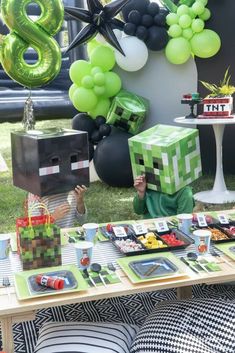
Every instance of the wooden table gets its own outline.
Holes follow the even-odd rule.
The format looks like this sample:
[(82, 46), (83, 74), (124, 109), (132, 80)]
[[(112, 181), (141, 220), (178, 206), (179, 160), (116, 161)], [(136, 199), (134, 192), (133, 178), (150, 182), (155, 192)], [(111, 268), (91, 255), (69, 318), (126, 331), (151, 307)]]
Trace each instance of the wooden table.
[[(223, 271), (211, 273), (204, 273), (199, 275), (182, 263), (182, 267), (186, 275), (174, 280), (167, 279), (155, 280), (148, 282), (136, 284), (132, 284), (128, 278), (120, 268), (118, 271), (122, 281), (123, 282), (115, 284), (111, 284), (106, 287), (102, 286), (96, 288), (92, 287), (82, 292), (66, 293), (56, 296), (51, 296), (22, 301), (17, 300), (14, 286), (10, 288), (10, 296), (7, 295), (5, 288), (0, 288), (0, 315), (2, 334), (3, 346), (3, 350), (9, 353), (14, 352), (12, 327), (13, 323), (31, 320), (35, 319), (35, 314), (36, 310), (51, 307), (96, 300), (101, 299), (127, 295), (143, 292), (148, 292), (173, 288), (177, 288), (178, 299), (182, 299), (191, 297), (192, 285), (207, 283), (208, 284), (228, 282), (235, 280), (235, 262), (229, 258), (223, 255), (231, 264), (234, 264), (234, 268), (225, 263), (220, 264)], [(234, 213), (234, 209), (229, 211), (223, 211), (220, 213)]]

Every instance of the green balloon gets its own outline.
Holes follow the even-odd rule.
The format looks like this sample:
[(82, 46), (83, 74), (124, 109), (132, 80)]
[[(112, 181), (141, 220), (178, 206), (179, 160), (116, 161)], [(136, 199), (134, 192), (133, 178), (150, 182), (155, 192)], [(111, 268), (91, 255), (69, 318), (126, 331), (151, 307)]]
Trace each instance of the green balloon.
[(205, 7), (207, 5), (208, 1), (209, 0), (198, 0), (196, 1), (201, 2)]
[(180, 25), (176, 24), (172, 24), (174, 25), (171, 25), (168, 31), (169, 36), (174, 38), (176, 37), (180, 37), (182, 33), (182, 27), (181, 29)]
[(97, 104), (98, 100), (96, 96), (92, 90), (87, 88), (79, 87), (73, 94), (73, 104), (77, 110), (81, 111), (82, 112), (87, 112), (90, 110), (94, 109)]
[(178, 24), (179, 16), (175, 13), (169, 13), (166, 17), (166, 22), (168, 26), (170, 26), (174, 24)]
[(69, 89), (69, 90), (68, 94), (71, 101), (73, 101), (73, 95), (75, 91), (78, 87), (76, 84), (72, 84)]
[(82, 80), (82, 86), (89, 89), (94, 87), (94, 83), (93, 78), (91, 75), (87, 75), (83, 77)]
[(174, 38), (169, 41), (165, 49), (165, 54), (169, 62), (173, 64), (177, 64), (177, 65), (185, 63), (190, 57), (191, 53), (191, 48), (189, 42), (185, 38), (181, 37), (177, 38)]
[(207, 8), (205, 8), (204, 12), (199, 16), (200, 18), (201, 19), (205, 21), (206, 21), (211, 17), (211, 13), (209, 9)]
[(104, 71), (108, 71), (112, 69), (114, 67), (115, 63), (115, 57), (114, 52), (110, 47), (101, 45), (102, 46), (97, 47), (93, 50), (91, 54), (90, 59), (92, 66), (98, 66)]
[(95, 118), (100, 115), (106, 117), (109, 111), (111, 103), (109, 99), (107, 98), (103, 98), (99, 100), (95, 108), (88, 112), (88, 113), (91, 117)]
[(201, 32), (204, 28), (205, 23), (204, 22), (204, 21), (199, 18), (195, 19), (192, 22), (191, 28), (193, 32), (197, 33)]
[(100, 67), (96, 66), (97, 67), (93, 67), (91, 70), (92, 77), (93, 76), (94, 76), (98, 73), (103, 73), (102, 69)]
[(107, 97), (112, 97), (114, 96), (120, 91), (122, 84), (120, 77), (115, 73), (113, 72), (106, 72), (105, 75), (105, 92), (104, 96)]
[(94, 92), (97, 96), (101, 96), (105, 94), (105, 86), (94, 86), (93, 90)]
[(185, 14), (181, 16), (180, 15), (179, 21), (179, 25), (184, 29), (190, 27), (190, 26), (192, 22), (192, 20), (190, 16), (191, 15)]
[(196, 15), (200, 15), (204, 12), (205, 8), (205, 7), (201, 1), (197, 1), (192, 5), (192, 9)]
[(96, 73), (94, 76), (94, 83), (98, 86), (103, 86), (105, 83), (105, 77), (104, 73)]
[[(40, 8), (41, 12), (34, 22), (27, 14), (27, 7), (31, 1), (25, 0), (1, 0), (1, 15), (10, 32), (8, 35), (1, 37), (1, 63), (6, 73), (15, 81), (24, 86), (29, 88), (38, 87), (47, 84), (55, 78), (60, 71), (61, 65), (61, 50), (57, 42), (53, 37), (60, 29), (63, 23), (64, 13), (62, 0), (36, 0), (37, 4)], [(32, 65), (27, 63), (24, 58), (24, 54), (30, 47), (34, 49), (38, 55), (36, 62)]]
[(189, 8), (189, 14), (191, 18), (192, 19), (193, 19), (197, 16), (194, 12), (192, 8)]
[(194, 35), (190, 41), (192, 50), (195, 55), (201, 58), (208, 58), (214, 56), (219, 50), (221, 45), (221, 41), (220, 38), (217, 33), (211, 30), (207, 29), (206, 29), (202, 31), (202, 32), (194, 34)]
[(88, 62), (84, 60), (78, 60), (74, 62), (73, 62), (71, 66), (70, 67), (69, 74), (72, 81), (78, 85), (81, 85), (81, 82), (84, 76), (90, 75), (91, 71), (91, 64)]
[(97, 47), (101, 45), (100, 41), (99, 43), (95, 38), (91, 40), (87, 43), (87, 50), (88, 56), (90, 59), (91, 53), (96, 47)]
[(177, 10), (177, 15), (180, 16), (186, 14), (190, 13), (189, 12), (189, 7), (186, 5), (180, 5)]
[(193, 32), (191, 28), (187, 28), (183, 30), (182, 34), (185, 39), (190, 40), (192, 38), (193, 34)]

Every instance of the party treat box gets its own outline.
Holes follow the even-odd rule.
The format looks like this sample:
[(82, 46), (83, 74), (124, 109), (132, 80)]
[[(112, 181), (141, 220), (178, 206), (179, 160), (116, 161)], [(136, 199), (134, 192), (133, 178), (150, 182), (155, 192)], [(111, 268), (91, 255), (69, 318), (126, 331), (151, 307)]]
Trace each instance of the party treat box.
[(147, 182), (147, 188), (163, 192), (169, 194), (173, 194), (196, 179), (201, 176), (201, 162), (198, 129), (193, 129), (159, 124), (133, 137), (128, 140), (133, 174), (134, 178), (139, 175), (145, 174)]
[(13, 181), (14, 185), (39, 196), (63, 193), (74, 189), (77, 184), (89, 185), (89, 167), (88, 144), (87, 132), (57, 128), (52, 128), (50, 129), (40, 130), (18, 131), (11, 134), (12, 156)]
[(203, 115), (198, 117), (210, 118), (214, 119), (215, 118), (227, 118), (232, 117), (233, 109), (233, 97), (216, 97), (212, 98), (208, 97), (208, 98), (203, 99)]
[(122, 90), (113, 100), (112, 104), (107, 117), (107, 123), (115, 126), (116, 127), (126, 131), (132, 134), (138, 133), (141, 127), (144, 122), (149, 105), (148, 100), (142, 97), (128, 91)]

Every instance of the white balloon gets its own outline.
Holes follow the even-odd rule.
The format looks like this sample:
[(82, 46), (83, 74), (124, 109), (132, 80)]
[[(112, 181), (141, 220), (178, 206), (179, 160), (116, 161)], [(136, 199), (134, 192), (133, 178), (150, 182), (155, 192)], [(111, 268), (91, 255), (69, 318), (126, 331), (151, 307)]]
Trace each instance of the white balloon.
[(115, 50), (115, 57), (117, 65), (124, 70), (132, 72), (140, 70), (146, 63), (148, 59), (148, 51), (147, 47), (144, 42), (140, 40), (134, 36), (128, 36), (120, 39), (119, 42), (125, 54), (125, 56), (122, 55), (119, 51)]
[(121, 30), (117, 29), (113, 29), (113, 31), (118, 41), (120, 41), (120, 40), (122, 37), (123, 36), (123, 32)]

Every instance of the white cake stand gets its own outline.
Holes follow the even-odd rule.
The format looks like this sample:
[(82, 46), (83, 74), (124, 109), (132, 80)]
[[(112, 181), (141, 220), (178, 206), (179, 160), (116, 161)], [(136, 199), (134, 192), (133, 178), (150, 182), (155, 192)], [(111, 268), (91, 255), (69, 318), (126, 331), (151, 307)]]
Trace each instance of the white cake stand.
[(187, 119), (184, 117), (179, 117), (173, 120), (177, 123), (192, 125), (212, 125), (213, 127), (215, 137), (216, 149), (216, 172), (213, 189), (211, 190), (199, 192), (194, 195), (194, 199), (202, 202), (207, 203), (221, 204), (235, 201), (235, 191), (231, 191), (227, 190), (226, 185), (224, 180), (223, 167), (222, 145), (224, 129), (226, 125), (230, 125), (235, 124), (235, 115), (233, 118), (209, 119)]

